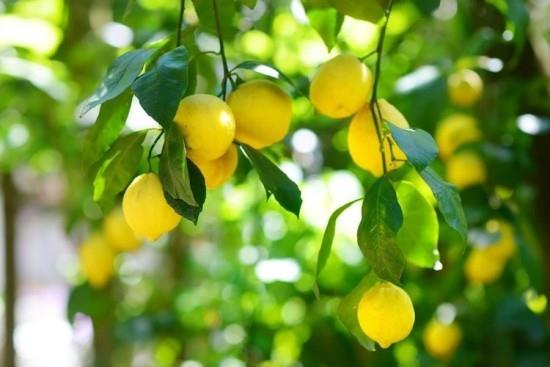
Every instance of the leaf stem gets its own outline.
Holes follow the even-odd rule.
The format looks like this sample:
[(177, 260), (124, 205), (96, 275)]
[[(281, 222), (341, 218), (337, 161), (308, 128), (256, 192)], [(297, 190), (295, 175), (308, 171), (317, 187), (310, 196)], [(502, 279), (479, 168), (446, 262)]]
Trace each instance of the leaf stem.
[(176, 35), (176, 47), (179, 47), (181, 44), (181, 32), (183, 24), (185, 5), (185, 0), (180, 0), (180, 9), (178, 23), (178, 27)]
[(375, 66), (375, 72), (372, 95), (370, 102), (370, 109), (374, 122), (377, 136), (380, 147), (380, 152), (382, 160), (383, 170), (384, 174), (388, 172), (385, 153), (385, 149), (383, 140), (381, 115), (377, 100), (377, 91), (380, 77), (382, 56), (386, 31), (390, 16), (393, 4), (393, 0), (389, 0), (385, 12), (385, 21), (381, 28), (378, 43), (375, 51), (377, 55), (377, 58)]
[(222, 87), (221, 94), (222, 98), (225, 99), (227, 91), (227, 82), (231, 74), (228, 65), (226, 56), (220, 19), (219, 9), (217, 0), (212, 0), (215, 17), (216, 30), (219, 42), (220, 50), (219, 52), (221, 56), (223, 68), (223, 76), (221, 84), (221, 89)]
[(149, 172), (152, 172), (152, 168), (151, 161), (152, 155), (154, 148), (162, 136), (164, 135), (165, 131), (166, 130), (162, 129), (159, 134), (155, 139), (152, 144), (149, 150), (147, 159)]

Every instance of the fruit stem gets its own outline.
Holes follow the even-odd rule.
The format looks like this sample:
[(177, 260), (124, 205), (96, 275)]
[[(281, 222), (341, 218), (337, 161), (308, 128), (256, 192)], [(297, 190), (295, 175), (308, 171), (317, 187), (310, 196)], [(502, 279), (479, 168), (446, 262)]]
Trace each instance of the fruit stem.
[(180, 10), (179, 14), (178, 27), (176, 35), (176, 47), (179, 47), (181, 44), (181, 32), (183, 24), (184, 13), (185, 7), (185, 0), (180, 0)]
[(377, 90), (379, 82), (381, 66), (382, 55), (386, 31), (390, 16), (393, 4), (393, 0), (389, 0), (385, 12), (385, 20), (380, 31), (380, 35), (376, 49), (377, 58), (375, 68), (375, 73), (373, 86), (373, 90), (370, 102), (370, 109), (374, 122), (377, 136), (380, 146), (380, 150), (384, 174), (387, 174), (387, 164), (385, 154), (385, 150), (383, 142), (382, 129), (382, 116), (377, 101)]
[(159, 134), (155, 139), (152, 144), (149, 150), (148, 155), (147, 161), (148, 163), (149, 172), (152, 172), (152, 168), (151, 161), (152, 155), (154, 148), (160, 139), (163, 135), (165, 131), (166, 130), (162, 129)]
[(217, 0), (212, 0), (215, 17), (216, 30), (217, 32), (220, 48), (220, 53), (222, 61), (223, 69), (223, 76), (221, 86), (222, 89), (221, 94), (224, 101), (226, 97), (227, 87), (227, 82), (231, 74), (228, 66), (223, 39), (221, 27), (219, 11), (218, 4)]

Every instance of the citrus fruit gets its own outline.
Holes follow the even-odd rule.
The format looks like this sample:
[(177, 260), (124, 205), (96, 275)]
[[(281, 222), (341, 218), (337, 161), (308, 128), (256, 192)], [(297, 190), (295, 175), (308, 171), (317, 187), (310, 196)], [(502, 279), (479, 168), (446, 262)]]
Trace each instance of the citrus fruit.
[(487, 250), (493, 257), (501, 259), (505, 261), (509, 260), (515, 253), (517, 249), (513, 227), (510, 223), (503, 221), (499, 221), (495, 223), (498, 229), (499, 238), (496, 242), (487, 247)]
[(435, 139), (438, 146), (440, 155), (442, 159), (447, 159), (457, 148), (466, 143), (480, 140), (482, 136), (481, 132), (478, 127), (476, 119), (474, 117), (464, 114), (453, 114), (440, 121), (435, 132)]
[(366, 65), (352, 55), (344, 54), (335, 57), (322, 65), (313, 78), (310, 85), (310, 98), (312, 103), (318, 111), (322, 114), (332, 118), (343, 118), (351, 115), (358, 111), (367, 101), (370, 97), (372, 92), (373, 80), (372, 74)]
[(464, 151), (450, 157), (447, 162), (446, 171), (446, 176), (448, 181), (461, 189), (478, 184), (483, 183), (486, 179), (486, 168), (484, 163), (476, 153), (468, 151)]
[(141, 243), (132, 230), (126, 222), (122, 209), (119, 207), (114, 209), (104, 218), (102, 227), (104, 236), (109, 244), (117, 251), (130, 251), (139, 247)]
[(92, 287), (99, 288), (105, 286), (108, 281), (112, 278), (114, 271), (113, 264), (115, 255), (112, 249), (102, 235), (97, 233), (92, 235), (80, 245), (79, 256), (82, 272)]
[(408, 336), (412, 329), (415, 318), (415, 314), (412, 302), (408, 295), (404, 290), (389, 282), (382, 282), (375, 285), (363, 294), (357, 309), (357, 315), (360, 327), (365, 334), (370, 338), (380, 344), (381, 348), (387, 348), (392, 344), (401, 340)]
[(450, 75), (448, 79), (448, 91), (450, 99), (455, 105), (462, 107), (469, 107), (479, 101), (483, 91), (483, 82), (480, 76), (475, 71), (468, 69), (462, 69)]
[(432, 320), (426, 327), (423, 334), (423, 340), (426, 350), (434, 357), (442, 359), (447, 359), (451, 357), (460, 343), (462, 338), (462, 332), (460, 328), (456, 323), (444, 324), (436, 320)]
[(289, 96), (278, 86), (273, 82), (265, 80), (254, 80), (239, 85), (237, 89), (230, 94), (228, 98), (228, 103), (234, 115), (236, 126), (235, 137), (238, 141), (249, 145), (256, 149), (260, 149), (278, 142), (282, 140), (286, 135), (289, 129), (292, 117), (291, 100)]
[(503, 271), (505, 262), (498, 258), (491, 255), (491, 253), (485, 248), (474, 248), (470, 253), (465, 263), (464, 269), (466, 277), (471, 283), (489, 284), (499, 278)]
[(235, 120), (232, 112), (228, 105), (221, 99), (211, 95), (201, 94), (196, 94), (185, 98), (181, 101), (175, 116), (174, 120), (183, 135), (189, 158), (194, 156), (209, 160), (216, 159), (222, 156), (229, 147), (235, 136)]
[(196, 157), (191, 160), (195, 163), (204, 177), (206, 186), (211, 189), (221, 186), (224, 183), (232, 176), (237, 166), (238, 160), (238, 153), (235, 145), (231, 145), (225, 154), (219, 158), (214, 160), (204, 160)]
[[(348, 133), (348, 147), (352, 160), (360, 167), (371, 172), (374, 176), (381, 176), (383, 173), (383, 164), (375, 124), (368, 102), (354, 117), (351, 122)], [(390, 135), (389, 138), (384, 140), (384, 147), (387, 166), (389, 170), (395, 169), (401, 166), (406, 157)], [(402, 128), (409, 128), (408, 122), (396, 108), (385, 100), (381, 99), (378, 103), (384, 121), (389, 121)], [(394, 156), (397, 160), (392, 160), (392, 151)]]
[(175, 228), (181, 220), (181, 216), (176, 213), (169, 205), (165, 199), (161, 183), (157, 175), (153, 173), (147, 173), (139, 176), (134, 179), (127, 189), (124, 195), (122, 205), (124, 216), (128, 224), (137, 236), (146, 238), (151, 241), (155, 240), (163, 234)]

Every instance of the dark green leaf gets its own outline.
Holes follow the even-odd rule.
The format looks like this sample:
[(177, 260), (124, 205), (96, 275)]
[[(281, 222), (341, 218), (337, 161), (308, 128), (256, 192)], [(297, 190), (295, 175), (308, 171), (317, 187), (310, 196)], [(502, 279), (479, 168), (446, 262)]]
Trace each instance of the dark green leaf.
[[(238, 29), (233, 24), (234, 19), (237, 12), (237, 1), (221, 0), (216, 0), (219, 10), (221, 31), (224, 39), (229, 39), (235, 35)], [(213, 0), (192, 0), (194, 6), (199, 19), (199, 27), (212, 34), (217, 34), (216, 27), (216, 19), (213, 4)]]
[(463, 210), (460, 197), (456, 187), (442, 180), (437, 173), (428, 167), (420, 172), (421, 175), (432, 191), (438, 202), (439, 208), (447, 224), (459, 233), (464, 240), (466, 239), (467, 229), (466, 219)]
[(134, 176), (142, 157), (143, 151), (142, 144), (148, 130), (143, 130), (129, 134), (118, 139), (105, 154), (102, 159), (101, 164), (93, 182), (94, 190), (93, 199), (101, 205), (105, 205), (111, 201), (117, 194), (124, 190)]
[(438, 155), (438, 148), (436, 143), (430, 134), (420, 129), (404, 129), (397, 126), (390, 122), (388, 123), (391, 133), (397, 144), (405, 154), (407, 158), (416, 169), (420, 171), (429, 165)]
[(145, 63), (153, 53), (155, 49), (140, 49), (128, 52), (117, 58), (110, 66), (104, 79), (102, 84), (88, 100), (82, 111), (82, 115), (94, 107), (116, 97), (125, 91), (135, 80), (141, 72)]
[(273, 194), (277, 201), (287, 210), (298, 216), (302, 202), (301, 193), (297, 185), (283, 172), (272, 162), (260, 152), (247, 145), (242, 144), (241, 149), (259, 175), (260, 179), (266, 190), (267, 195)]
[(358, 286), (354, 288), (351, 292), (342, 299), (339, 305), (337, 312), (339, 319), (356, 338), (364, 348), (370, 351), (375, 351), (375, 344), (362, 330), (359, 324), (357, 316), (357, 309), (360, 301), (364, 293), (374, 285), (378, 280), (378, 279), (372, 270), (368, 275), (364, 277)]
[(359, 246), (371, 266), (378, 277), (382, 279), (390, 281), (394, 283), (398, 283), (405, 266), (405, 259), (397, 243), (397, 234), (403, 222), (403, 215), (397, 199), (396, 193), (390, 182), (386, 177), (382, 177), (373, 184), (367, 193), (363, 202), (362, 211), (362, 218), (358, 228), (357, 236)]
[(130, 91), (126, 92), (113, 99), (102, 104), (98, 117), (95, 123), (87, 132), (83, 144), (83, 156), (85, 163), (94, 163), (108, 148), (119, 135), (123, 128), (131, 106), (132, 98)]
[(168, 193), (172, 198), (184, 201), (191, 206), (197, 206), (191, 187), (187, 166), (186, 151), (184, 145), (184, 141), (178, 129), (174, 124), (170, 124), (166, 131), (164, 144), (159, 163), (159, 175), (164, 191)]
[(372, 0), (329, 0), (329, 3), (333, 6), (340, 12), (345, 15), (347, 15), (357, 19), (364, 20), (375, 23), (379, 21), (383, 17), (384, 13), (383, 9), (380, 5), (378, 1)]
[(397, 243), (403, 252), (408, 261), (418, 266), (432, 269), (439, 259), (439, 252), (437, 247), (439, 232), (439, 225), (436, 213), (434, 208), (415, 187), (411, 182), (401, 181), (398, 185), (396, 189), (398, 201), (403, 213), (403, 223), (397, 234)]
[(166, 53), (160, 57), (153, 68), (135, 81), (132, 87), (136, 96), (139, 100), (141, 106), (152, 118), (165, 127), (172, 122), (181, 99), (184, 95), (187, 89), (188, 79), (188, 67), (189, 55), (185, 46), (181, 46)]
[(333, 212), (329, 219), (323, 235), (321, 246), (318, 255), (317, 264), (315, 274), (314, 287), (314, 291), (317, 297), (319, 297), (319, 290), (317, 284), (317, 282), (319, 275), (325, 266), (331, 251), (335, 233), (336, 226), (336, 222), (339, 216), (348, 208), (355, 203), (363, 199), (358, 199), (343, 205), (337, 209)]
[(189, 205), (184, 201), (173, 197), (165, 191), (164, 196), (171, 207), (180, 215), (196, 224), (203, 207), (206, 197), (206, 188), (204, 178), (196, 165), (191, 160), (187, 159), (187, 166), (191, 189), (192, 187), (193, 196), (198, 206)]
[(340, 31), (344, 18), (342, 14), (332, 8), (313, 8), (306, 11), (311, 25), (319, 34), (323, 40), (329, 51), (336, 45), (337, 40), (337, 36)]
[(95, 321), (106, 319), (114, 306), (110, 295), (107, 289), (96, 289), (92, 287), (87, 283), (84, 283), (73, 288), (70, 293), (67, 305), (67, 317), (70, 322), (74, 322), (75, 317), (77, 313), (81, 313), (87, 315)]

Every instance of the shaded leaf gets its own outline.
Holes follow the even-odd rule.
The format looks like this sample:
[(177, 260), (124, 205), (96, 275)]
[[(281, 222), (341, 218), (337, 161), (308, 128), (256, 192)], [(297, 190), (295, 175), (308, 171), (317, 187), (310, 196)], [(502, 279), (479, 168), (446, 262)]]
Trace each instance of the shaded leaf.
[(466, 220), (463, 209), (460, 196), (456, 187), (442, 180), (437, 173), (428, 167), (420, 172), (421, 175), (432, 191), (438, 202), (439, 208), (447, 224), (459, 233), (463, 240), (466, 240), (467, 230)]
[(394, 188), (386, 177), (382, 177), (373, 184), (367, 193), (363, 202), (362, 211), (362, 217), (358, 228), (357, 237), (359, 246), (364, 255), (378, 277), (382, 279), (390, 281), (394, 283), (398, 283), (405, 266), (405, 259), (397, 243), (397, 234), (403, 222), (403, 216)]
[(373, 0), (329, 0), (329, 3), (333, 6), (340, 12), (345, 15), (347, 15), (357, 19), (364, 20), (375, 23), (379, 21), (383, 17), (384, 13), (383, 9), (377, 1)]
[(97, 289), (90, 286), (89, 283), (83, 283), (71, 289), (68, 300), (67, 307), (67, 317), (70, 322), (73, 323), (77, 313), (81, 313), (87, 315), (95, 321), (106, 319), (110, 314), (114, 305), (111, 297), (107, 289)]
[(317, 283), (319, 275), (325, 266), (331, 251), (335, 233), (336, 226), (336, 222), (339, 216), (348, 208), (355, 203), (363, 199), (358, 199), (347, 203), (343, 205), (334, 211), (331, 215), (329, 219), (323, 235), (321, 246), (318, 255), (317, 262), (315, 274), (314, 287), (314, 291), (317, 297), (319, 297), (319, 291)]
[(307, 14), (310, 24), (322, 38), (329, 51), (336, 45), (338, 32), (339, 33), (344, 20), (344, 16), (333, 8), (312, 8), (307, 10)]
[(81, 114), (83, 115), (91, 109), (98, 105), (103, 103), (116, 97), (125, 91), (135, 80), (141, 72), (145, 63), (153, 53), (155, 49), (138, 49), (124, 54), (119, 57), (111, 64), (101, 85), (88, 100), (83, 109)]
[(405, 154), (410, 163), (418, 170), (420, 171), (429, 165), (438, 155), (438, 148), (436, 143), (430, 134), (420, 129), (404, 129), (397, 126), (390, 122), (388, 123), (391, 133), (397, 144)]
[(171, 207), (180, 215), (196, 224), (203, 209), (203, 207), (206, 197), (206, 188), (204, 178), (196, 165), (190, 160), (188, 158), (186, 163), (192, 192), (197, 205), (193, 206), (188, 204), (184, 201), (173, 197), (164, 190), (164, 196)]
[[(235, 35), (238, 29), (232, 24), (237, 13), (237, 1), (220, 0), (216, 0), (219, 10), (221, 31), (224, 39), (229, 39)], [(212, 34), (217, 34), (216, 27), (216, 20), (213, 3), (214, 0), (192, 0), (194, 6), (199, 20), (199, 27)]]
[(279, 169), (279, 167), (272, 162), (260, 152), (245, 144), (241, 144), (241, 149), (259, 175), (259, 177), (266, 190), (267, 195), (273, 194), (276, 200), (287, 210), (298, 216), (302, 202), (301, 193), (296, 183), (289, 179), (287, 175)]
[(166, 53), (159, 58), (153, 68), (144, 74), (134, 82), (132, 88), (142, 107), (148, 114), (160, 124), (166, 127), (173, 119), (175, 115), (179, 104), (187, 89), (188, 79), (188, 67), (189, 55), (185, 46), (181, 46)]

